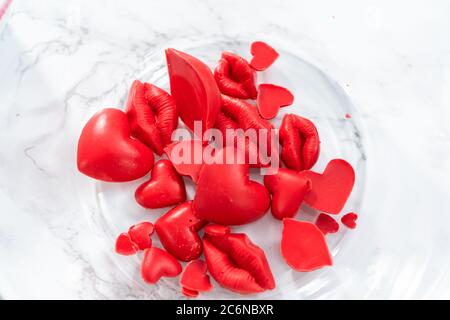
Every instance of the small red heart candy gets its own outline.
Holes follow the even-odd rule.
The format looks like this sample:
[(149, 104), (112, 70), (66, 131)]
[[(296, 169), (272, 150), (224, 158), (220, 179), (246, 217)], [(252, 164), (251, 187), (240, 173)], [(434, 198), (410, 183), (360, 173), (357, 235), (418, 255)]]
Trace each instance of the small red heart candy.
[(292, 104), (294, 100), (293, 94), (287, 89), (283, 87), (271, 84), (264, 83), (259, 85), (258, 89), (257, 102), (258, 111), (262, 118), (267, 119), (271, 119), (275, 117), (278, 113), (280, 107), (288, 106)]
[(132, 241), (128, 233), (121, 233), (116, 240), (115, 249), (116, 253), (123, 255), (132, 255), (136, 253), (139, 249), (138, 245)]
[(212, 285), (211, 284), (210, 279), (207, 273), (207, 265), (204, 260), (194, 260), (189, 262), (185, 267), (180, 280), (180, 285), (184, 288), (194, 291), (201, 292), (208, 291), (212, 289)]
[(154, 227), (152, 223), (148, 222), (144, 222), (137, 224), (130, 227), (128, 233), (130, 237), (131, 241), (138, 245), (139, 249), (142, 250), (146, 249), (151, 247), (152, 245), (151, 235), (152, 235), (154, 231)]
[(197, 182), (199, 172), (203, 163), (203, 159), (202, 155), (205, 147), (200, 140), (182, 140), (184, 141), (175, 142), (167, 146), (164, 150), (166, 154), (172, 163), (175, 169), (179, 174), (184, 176), (188, 176), (195, 182)]
[(322, 174), (307, 170), (303, 171), (299, 173), (312, 182), (312, 189), (305, 197), (305, 203), (312, 207), (312, 208), (332, 214), (338, 214), (344, 206), (353, 188), (355, 180), (355, 173), (351, 165), (343, 159), (335, 159), (330, 161)]
[(359, 216), (355, 213), (351, 212), (346, 214), (341, 218), (341, 222), (347, 227), (351, 229), (357, 228), (356, 227), (356, 221), (358, 217)]
[(198, 297), (199, 293), (198, 291), (190, 290), (186, 288), (182, 287), (182, 289), (181, 293), (185, 296), (189, 298), (194, 298)]
[(142, 206), (146, 208), (161, 208), (177, 204), (186, 201), (186, 196), (185, 185), (183, 180), (179, 174), (178, 174), (170, 161), (166, 159), (157, 161), (151, 173), (151, 179), (141, 185), (136, 189), (135, 196), (136, 201)]
[(160, 277), (175, 277), (179, 275), (182, 270), (181, 264), (171, 255), (167, 252), (161, 249), (154, 247), (149, 248), (144, 250), (144, 257), (141, 266), (141, 275), (143, 279), (146, 283), (153, 284), (159, 281)]
[(277, 59), (279, 55), (277, 51), (273, 48), (264, 42), (260, 41), (256, 41), (251, 44), (251, 48), (250, 50), (253, 57), (250, 64), (255, 70), (262, 71), (266, 69), (273, 64), (276, 59)]
[(332, 265), (332, 259), (327, 246), (323, 233), (313, 224), (309, 222), (293, 220), (293, 219), (287, 218), (283, 220), (283, 228), (281, 246), (281, 252), (283, 257), (290, 267), (297, 271), (303, 272), (312, 271), (323, 267)]
[(122, 182), (134, 180), (144, 176), (153, 167), (154, 159), (152, 151), (141, 142), (130, 137), (130, 129), (127, 116), (124, 112), (118, 109), (106, 108), (96, 113), (86, 124), (82, 131), (78, 142), (77, 157), (77, 162), (78, 170), (86, 175), (95, 179), (111, 182)]
[(327, 214), (321, 213), (318, 217), (315, 223), (317, 227), (321, 230), (324, 235), (326, 235), (329, 233), (336, 233), (339, 229), (339, 225), (337, 221), (333, 218)]

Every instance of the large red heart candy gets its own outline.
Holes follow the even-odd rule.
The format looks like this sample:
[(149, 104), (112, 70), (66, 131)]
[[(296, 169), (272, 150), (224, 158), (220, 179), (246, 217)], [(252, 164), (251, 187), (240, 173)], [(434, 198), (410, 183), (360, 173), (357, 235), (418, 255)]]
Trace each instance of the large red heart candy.
[(250, 64), (255, 70), (262, 71), (266, 69), (271, 65), (272, 65), (279, 55), (277, 51), (270, 46), (264, 42), (260, 41), (256, 41), (251, 44), (250, 50), (253, 57)]
[[(240, 225), (252, 222), (258, 219), (264, 215), (268, 209), (270, 204), (270, 198), (267, 189), (262, 185), (249, 179), (249, 170), (248, 165), (231, 163), (215, 163), (209, 164), (205, 163), (200, 171), (200, 175), (198, 180), (196, 193), (193, 202), (194, 211), (197, 216), (214, 223), (226, 225)], [(227, 147), (216, 152), (215, 158), (218, 162), (226, 158), (227, 154), (236, 154), (236, 149), (231, 147)]]
[(133, 82), (128, 98), (126, 110), (130, 125), (132, 134), (134, 137), (149, 146), (153, 151), (159, 155), (163, 154), (163, 148), (172, 142), (171, 137), (172, 133), (176, 128), (178, 124), (178, 115), (176, 105), (174, 99), (165, 91), (154, 85), (147, 83), (142, 83), (137, 80)]
[(153, 153), (141, 142), (130, 137), (130, 129), (127, 117), (125, 113), (119, 109), (107, 108), (96, 113), (86, 124), (82, 131), (78, 142), (77, 157), (77, 164), (79, 171), (95, 179), (111, 182), (123, 182), (137, 179), (145, 175), (153, 166), (154, 160)]
[(264, 178), (264, 184), (272, 195), (272, 199), (271, 210), (274, 217), (280, 220), (284, 218), (291, 218), (295, 216), (305, 196), (311, 190), (311, 182), (297, 172), (286, 168), (279, 168), (278, 172), (273, 175), (266, 175)]
[(323, 233), (313, 223), (287, 218), (283, 220), (283, 228), (281, 246), (281, 252), (283, 257), (290, 267), (297, 271), (303, 272), (312, 271), (323, 267), (332, 265), (332, 259), (327, 246)]
[(307, 170), (298, 173), (311, 180), (312, 185), (312, 189), (305, 197), (304, 201), (311, 207), (317, 210), (332, 214), (338, 214), (344, 206), (353, 188), (355, 180), (355, 173), (351, 165), (343, 159), (334, 159), (329, 162), (322, 174)]
[(161, 249), (154, 247), (144, 250), (144, 257), (141, 266), (141, 275), (143, 279), (146, 283), (153, 284), (159, 281), (160, 277), (174, 277), (178, 276), (182, 272), (182, 268), (181, 264), (171, 255), (167, 252)]
[(294, 100), (294, 96), (290, 91), (283, 87), (271, 84), (264, 83), (259, 85), (258, 89), (257, 102), (258, 111), (262, 118), (267, 119), (271, 119), (275, 117), (278, 113), (280, 107), (288, 106), (292, 104)]
[(203, 164), (203, 158), (202, 154), (205, 147), (201, 140), (182, 140), (184, 141), (175, 142), (169, 145), (164, 149), (166, 154), (172, 163), (174, 167), (178, 173), (184, 176), (188, 176), (195, 182), (197, 182), (200, 169)]
[(275, 282), (269, 265), (264, 252), (261, 248), (252, 243), (248, 237), (244, 234), (239, 234), (225, 233), (213, 235), (206, 233), (203, 241), (204, 245), (204, 252), (209, 272), (214, 279), (223, 287), (242, 294), (258, 293), (275, 288)]
[(182, 261), (189, 261), (198, 258), (202, 252), (202, 243), (200, 238), (197, 233), (206, 223), (206, 221), (197, 217), (193, 212), (192, 207), (192, 201), (188, 201), (177, 206), (169, 211), (158, 219), (155, 224), (155, 229), (161, 242), (165, 249), (178, 259)]
[(160, 208), (178, 204), (186, 200), (185, 184), (181, 176), (177, 173), (172, 164), (168, 159), (158, 160), (151, 173), (151, 179), (141, 185), (136, 189), (135, 196), (137, 202), (145, 208)]
[(202, 135), (208, 129), (213, 127), (217, 114), (220, 109), (220, 92), (212, 73), (208, 66), (196, 58), (186, 53), (169, 48), (166, 52), (167, 65), (169, 73), (171, 93), (177, 104), (179, 114), (184, 123), (194, 132), (194, 121), (201, 121), (202, 125)]
[(123, 255), (132, 255), (136, 253), (139, 249), (138, 245), (132, 241), (128, 233), (121, 233), (116, 240), (115, 249), (116, 253)]
[(191, 261), (186, 265), (184, 269), (180, 280), (180, 284), (182, 287), (192, 291), (203, 292), (208, 291), (212, 289), (212, 285), (209, 277), (207, 273), (207, 266), (204, 260), (195, 260)]

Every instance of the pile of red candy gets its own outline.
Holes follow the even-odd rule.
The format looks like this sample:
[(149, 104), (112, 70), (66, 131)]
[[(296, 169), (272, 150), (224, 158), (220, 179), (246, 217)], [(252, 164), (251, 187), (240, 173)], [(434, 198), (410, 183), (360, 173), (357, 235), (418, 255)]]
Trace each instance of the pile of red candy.
[[(170, 94), (157, 86), (136, 80), (132, 85), (125, 110), (109, 108), (97, 112), (86, 124), (79, 139), (77, 161), (79, 171), (95, 179), (110, 182), (124, 182), (141, 178), (151, 170), (151, 178), (136, 189), (135, 199), (141, 206), (152, 209), (174, 206), (154, 223), (143, 222), (130, 227), (128, 231), (119, 235), (116, 242), (116, 252), (123, 255), (131, 255), (144, 250), (141, 271), (143, 281), (153, 285), (162, 277), (175, 277), (181, 274), (180, 289), (185, 296), (194, 297), (213, 288), (209, 275), (222, 287), (243, 294), (254, 294), (275, 288), (275, 281), (264, 251), (249, 239), (246, 234), (233, 232), (230, 226), (248, 224), (262, 217), (270, 209), (274, 218), (282, 221), (281, 253), (287, 264), (296, 271), (305, 272), (332, 265), (332, 259), (324, 236), (338, 231), (339, 223), (329, 214), (336, 215), (341, 212), (353, 188), (355, 176), (352, 166), (343, 159), (331, 159), (323, 173), (311, 171), (319, 156), (320, 142), (317, 129), (309, 119), (293, 114), (284, 115), (279, 132), (281, 150), (279, 157), (284, 165), (276, 174), (264, 175), (264, 185), (249, 179), (249, 167), (264, 167), (259, 160), (254, 163), (192, 163), (176, 164), (171, 159), (171, 149), (180, 144), (204, 148), (208, 144), (200, 140), (172, 141), (172, 133), (178, 126), (179, 117), (189, 129), (194, 130), (194, 121), (201, 121), (203, 132), (212, 127), (224, 132), (228, 129), (275, 129), (270, 121), (277, 115), (279, 108), (291, 105), (294, 100), (292, 93), (285, 88), (272, 84), (255, 84), (256, 72), (266, 70), (278, 57), (278, 53), (266, 43), (258, 41), (251, 45), (251, 62), (233, 53), (224, 52), (213, 72), (202, 62), (189, 54), (172, 49), (165, 50), (170, 81)], [(294, 219), (302, 203), (321, 212), (314, 223)], [(197, 186), (194, 198), (188, 201), (183, 176), (189, 176)], [(348, 228), (355, 228), (356, 213), (347, 213), (340, 220)], [(238, 147), (229, 145), (214, 152), (214, 157), (223, 157), (226, 151)], [(152, 236), (155, 230), (164, 249), (152, 246)], [(245, 145), (246, 153), (259, 146), (250, 140)], [(154, 153), (165, 158), (154, 163)], [(189, 262), (183, 268), (179, 261)]]

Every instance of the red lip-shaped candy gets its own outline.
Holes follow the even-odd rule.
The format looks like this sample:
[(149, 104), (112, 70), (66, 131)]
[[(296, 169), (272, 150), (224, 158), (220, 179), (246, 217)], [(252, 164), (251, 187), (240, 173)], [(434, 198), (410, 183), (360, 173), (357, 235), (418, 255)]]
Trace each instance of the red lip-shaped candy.
[(203, 241), (204, 245), (204, 252), (209, 272), (214, 279), (223, 287), (238, 293), (245, 294), (257, 293), (275, 288), (275, 282), (265, 255), (263, 250), (251, 242), (249, 238), (244, 234), (230, 234), (212, 235), (206, 234)]
[(320, 149), (320, 142), (317, 130), (314, 124), (309, 120), (294, 114), (288, 114), (284, 116), (279, 132), (280, 142), (282, 147), (281, 154), (281, 158), (286, 166), (291, 169), (298, 171), (310, 169), (316, 162), (318, 158)]
[(264, 83), (259, 85), (258, 90), (257, 103), (258, 111), (262, 118), (267, 119), (271, 119), (275, 117), (278, 113), (280, 107), (288, 106), (292, 104), (294, 100), (293, 94), (288, 90), (286, 88), (271, 84)]
[(355, 173), (351, 165), (343, 159), (335, 159), (330, 161), (322, 174), (307, 170), (299, 173), (312, 182), (312, 189), (305, 197), (304, 201), (312, 208), (332, 214), (338, 214), (344, 206), (353, 188), (355, 180)]
[(204, 260), (195, 260), (191, 261), (186, 265), (184, 269), (180, 280), (180, 284), (182, 287), (192, 291), (201, 292), (208, 291), (212, 289), (212, 285), (209, 277), (207, 273), (207, 266)]
[[(256, 182), (249, 180), (249, 170), (248, 165), (242, 164), (213, 163), (209, 164), (205, 163), (202, 167), (197, 184), (197, 188), (193, 204), (194, 211), (197, 216), (214, 223), (226, 225), (239, 225), (252, 222), (263, 216), (268, 209), (270, 204), (270, 198), (267, 189), (262, 185)], [(215, 158), (225, 160), (228, 153), (235, 154), (237, 149), (230, 147), (216, 151)]]
[(309, 222), (293, 220), (293, 219), (287, 218), (283, 220), (283, 229), (281, 245), (281, 253), (289, 266), (297, 271), (304, 272), (315, 270), (325, 266), (332, 266), (332, 259), (327, 246), (323, 233), (313, 224)]
[(127, 117), (125, 113), (118, 109), (106, 108), (96, 113), (87, 123), (82, 131), (78, 142), (77, 157), (77, 164), (79, 171), (92, 178), (109, 182), (123, 182), (137, 179), (145, 175), (153, 166), (154, 160), (153, 153), (142, 143), (130, 137), (130, 129)]
[(125, 255), (132, 255), (136, 253), (139, 249), (138, 245), (132, 241), (128, 233), (121, 233), (116, 240), (115, 249), (115, 250), (118, 254)]
[(270, 46), (264, 42), (260, 41), (256, 41), (251, 44), (251, 53), (253, 57), (250, 64), (255, 70), (262, 71), (266, 69), (273, 64), (273, 62), (277, 59), (279, 55), (277, 51)]
[(158, 219), (155, 224), (155, 229), (161, 242), (165, 249), (178, 259), (182, 261), (189, 261), (198, 258), (202, 252), (202, 242), (197, 233), (206, 223), (206, 221), (197, 217), (193, 212), (192, 207), (192, 201), (188, 201), (172, 209)]
[(310, 191), (311, 187), (310, 181), (295, 171), (280, 167), (278, 173), (273, 175), (266, 175), (264, 178), (264, 184), (272, 195), (272, 201), (271, 210), (274, 217), (280, 220), (284, 218), (291, 218), (295, 216), (306, 194)]
[(202, 121), (202, 134), (208, 129), (213, 127), (215, 122), (216, 116), (220, 109), (220, 92), (212, 73), (208, 66), (196, 58), (186, 53), (170, 48), (166, 50), (166, 57), (170, 80), (171, 93), (177, 104), (179, 114), (184, 123), (192, 130), (194, 130), (194, 121)]
[(184, 176), (189, 176), (195, 182), (197, 182), (200, 169), (203, 163), (203, 158), (202, 156), (204, 148), (202, 141), (198, 140), (182, 140), (184, 141), (175, 142), (169, 145), (165, 148), (165, 152), (168, 157), (171, 161), (174, 167), (178, 173)]
[(132, 135), (151, 148), (156, 154), (161, 155), (165, 146), (171, 143), (171, 137), (172, 133), (176, 128), (178, 124), (178, 117), (177, 108), (174, 99), (165, 91), (152, 84), (146, 83), (142, 83), (137, 80), (133, 82), (129, 95), (126, 110), (131, 129)]
[(224, 52), (214, 71), (214, 76), (219, 88), (222, 93), (232, 97), (244, 99), (256, 99), (257, 91), (255, 85), (255, 73), (246, 60), (238, 55), (228, 52)]
[(154, 247), (144, 250), (144, 257), (141, 266), (141, 275), (143, 279), (146, 283), (153, 284), (159, 281), (160, 277), (175, 277), (181, 273), (182, 269), (181, 264), (171, 255), (167, 252), (161, 249)]
[(164, 159), (158, 161), (155, 165), (151, 173), (151, 179), (138, 187), (135, 194), (136, 201), (145, 208), (161, 208), (177, 204), (186, 201), (186, 194), (184, 181), (174, 168), (172, 164), (169, 160)]
[(138, 224), (137, 224), (130, 227), (128, 233), (131, 240), (132, 241), (138, 246), (140, 250), (143, 250), (151, 247), (152, 245), (151, 235), (152, 235), (154, 231), (154, 227), (152, 223), (148, 222), (143, 222)]

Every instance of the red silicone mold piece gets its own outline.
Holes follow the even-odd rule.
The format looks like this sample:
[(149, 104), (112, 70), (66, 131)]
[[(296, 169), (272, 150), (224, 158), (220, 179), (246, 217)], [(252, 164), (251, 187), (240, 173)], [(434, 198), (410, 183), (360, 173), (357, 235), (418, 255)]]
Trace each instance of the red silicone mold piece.
[(270, 46), (264, 42), (260, 41), (256, 41), (251, 44), (251, 48), (250, 50), (253, 57), (250, 64), (255, 70), (262, 71), (266, 69), (273, 64), (276, 59), (277, 59), (279, 55), (277, 51)]
[(262, 118), (267, 119), (272, 119), (277, 115), (280, 108), (291, 105), (294, 101), (294, 97), (292, 93), (287, 89), (283, 87), (271, 84), (260, 84), (258, 87), (257, 103), (258, 111)]
[(130, 227), (128, 233), (131, 240), (132, 241), (138, 246), (140, 250), (143, 250), (151, 247), (152, 245), (151, 235), (152, 235), (154, 231), (154, 227), (152, 223), (148, 222), (143, 222), (138, 224), (137, 224)]
[(188, 263), (185, 267), (180, 280), (180, 285), (184, 288), (192, 291), (201, 292), (210, 291), (212, 288), (212, 284), (211, 284), (209, 275), (207, 273), (207, 265), (205, 261), (198, 259), (200, 260), (194, 260)]
[(192, 201), (188, 201), (172, 209), (158, 219), (155, 224), (155, 229), (162, 244), (166, 250), (178, 259), (182, 261), (189, 261), (198, 258), (202, 252), (202, 242), (197, 233), (206, 223), (206, 221), (195, 216), (192, 209)]
[(125, 233), (121, 233), (116, 240), (115, 249), (116, 253), (123, 255), (132, 255), (136, 253), (139, 249), (138, 245), (133, 242), (130, 237), (129, 234)]
[(311, 184), (309, 180), (295, 171), (284, 168), (279, 168), (278, 172), (273, 175), (266, 175), (264, 178), (264, 183), (266, 187), (272, 195), (272, 202), (271, 207), (272, 215), (277, 219), (281, 220), (284, 218), (291, 218), (296, 215), (305, 196), (311, 190)]
[(317, 227), (321, 230), (324, 235), (326, 235), (329, 233), (336, 233), (339, 229), (339, 225), (337, 221), (332, 217), (326, 214), (322, 213), (318, 216), (318, 217), (315, 223)]
[(281, 252), (283, 257), (290, 267), (297, 271), (304, 272), (312, 271), (323, 267), (332, 265), (332, 259), (327, 246), (323, 233), (313, 224), (309, 222), (299, 221), (288, 218), (283, 220), (283, 229), (281, 245)]
[(125, 113), (118, 109), (106, 108), (96, 113), (87, 123), (83, 129), (78, 142), (77, 157), (77, 162), (78, 170), (84, 174), (95, 179), (111, 182), (123, 182), (137, 179), (145, 175), (153, 167), (154, 159), (153, 152), (142, 143), (130, 137), (130, 129), (127, 117)]
[[(270, 202), (269, 194), (266, 188), (262, 185), (256, 182), (249, 180), (249, 169), (247, 165), (243, 164), (223, 164), (217, 163), (207, 164), (205, 163), (202, 167), (198, 181), (196, 193), (193, 202), (194, 211), (197, 216), (214, 223), (225, 225), (239, 225), (252, 222), (263, 216), (269, 208)], [(216, 152), (215, 157), (225, 159), (226, 152), (236, 153), (235, 148), (227, 147)]]
[(211, 236), (206, 234), (204, 240), (204, 252), (209, 272), (214, 279), (223, 287), (238, 293), (245, 294), (257, 293), (275, 288), (275, 282), (265, 255), (263, 250), (251, 242), (249, 238), (244, 234), (233, 234), (228, 234)]
[(232, 97), (244, 99), (255, 99), (257, 95), (257, 92), (255, 84), (255, 71), (250, 66), (248, 62), (243, 58), (235, 54), (228, 52), (224, 52), (221, 57), (214, 71), (214, 76), (219, 88), (222, 93)]
[(166, 56), (170, 82), (171, 93), (175, 100), (177, 105), (179, 114), (183, 122), (192, 130), (194, 130), (194, 121), (202, 121), (202, 134), (208, 129), (213, 127), (215, 122), (216, 116), (220, 109), (220, 92), (212, 73), (208, 66), (196, 58), (183, 52), (172, 49), (166, 49)]
[(279, 133), (281, 148), (281, 158), (286, 166), (291, 169), (298, 171), (310, 169), (316, 162), (318, 158), (320, 149), (320, 141), (317, 129), (311, 121), (305, 118), (292, 114), (288, 114), (284, 116)]
[(160, 277), (176, 277), (181, 273), (182, 269), (181, 264), (171, 255), (167, 252), (161, 249), (154, 247), (144, 250), (144, 257), (141, 266), (141, 275), (143, 279), (146, 283), (153, 284), (159, 281)]
[(172, 164), (169, 160), (163, 159), (156, 163), (151, 173), (151, 179), (138, 187), (135, 193), (135, 199), (140, 205), (146, 208), (160, 208), (178, 204), (186, 200), (186, 194), (184, 181), (176, 171)]
[(135, 80), (132, 85), (129, 95), (126, 110), (130, 125), (132, 134), (137, 139), (138, 139), (148, 146), (159, 155), (163, 154), (163, 149), (166, 145), (171, 143), (171, 137), (172, 133), (176, 128), (178, 124), (178, 114), (176, 105), (174, 99), (165, 91), (154, 85)]
[[(184, 140), (179, 142), (175, 142), (169, 145), (165, 148), (165, 152), (168, 157), (171, 161), (176, 171), (180, 174), (184, 176), (188, 176), (195, 182), (197, 182), (200, 169), (203, 163), (202, 155), (204, 148), (202, 141), (198, 140)], [(181, 159), (182, 161), (178, 161)]]
[(305, 203), (311, 207), (324, 212), (332, 214), (338, 214), (344, 206), (353, 188), (355, 180), (355, 174), (351, 165), (343, 159), (335, 159), (330, 161), (322, 174), (307, 170), (299, 173), (312, 181), (312, 189), (305, 197)]
[(351, 212), (346, 214), (341, 218), (341, 222), (347, 227), (351, 229), (355, 229), (356, 227), (356, 221), (358, 217), (359, 216), (355, 213)]

